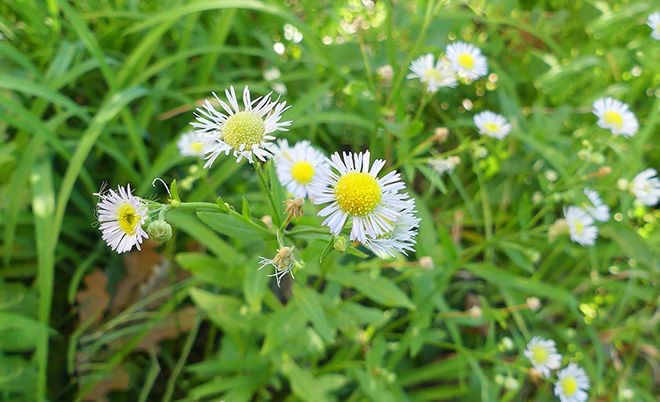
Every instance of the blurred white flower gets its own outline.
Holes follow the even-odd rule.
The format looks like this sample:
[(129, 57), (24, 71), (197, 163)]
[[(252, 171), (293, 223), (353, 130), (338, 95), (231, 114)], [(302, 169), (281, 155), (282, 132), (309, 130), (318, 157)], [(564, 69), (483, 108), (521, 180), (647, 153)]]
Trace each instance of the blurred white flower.
[(630, 189), (640, 203), (649, 206), (655, 206), (660, 198), (660, 181), (657, 176), (657, 170), (650, 168), (641, 172), (635, 176), (630, 184)]
[(284, 25), (284, 38), (292, 42), (297, 43), (301, 42), (303, 38), (303, 34), (294, 26), (288, 23)]
[(393, 69), (391, 65), (390, 66), (389, 64), (378, 67), (376, 72), (377, 72), (378, 77), (382, 80), (388, 82), (392, 80), (394, 74)]
[(529, 342), (524, 352), (525, 357), (530, 361), (535, 369), (540, 372), (542, 376), (548, 378), (551, 371), (559, 368), (561, 360), (561, 355), (557, 351), (554, 341), (535, 336)]
[(189, 156), (202, 157), (204, 154), (205, 135), (197, 132), (190, 131), (183, 134), (181, 136), (177, 142), (177, 146), (181, 155), (185, 156)]
[(597, 124), (601, 127), (609, 130), (615, 135), (620, 136), (631, 137), (637, 132), (639, 125), (636, 117), (629, 109), (629, 105), (610, 97), (597, 99), (593, 104), (593, 114), (597, 116), (598, 120)]
[(442, 87), (454, 87), (457, 85), (456, 74), (450, 63), (445, 58), (439, 58), (435, 62), (433, 54), (427, 54), (418, 58), (412, 62), (410, 67), (411, 73), (407, 75), (407, 79), (419, 79), (422, 83), (426, 84), (428, 92), (434, 93)]
[(511, 126), (503, 116), (489, 111), (484, 111), (474, 116), (473, 120), (478, 129), (480, 134), (498, 139), (502, 139), (508, 135), (511, 129)]
[(405, 187), (398, 172), (392, 171), (378, 179), (378, 174), (385, 165), (385, 161), (377, 159), (370, 166), (370, 152), (344, 153), (343, 158), (337, 153), (332, 155), (328, 167), (321, 168), (319, 172), (319, 181), (312, 184), (309, 193), (310, 199), (316, 204), (330, 204), (321, 210), (318, 215), (326, 218), (322, 224), (329, 227), (332, 234), (338, 235), (350, 217), (352, 224), (350, 239), (365, 243), (370, 239), (374, 239), (392, 232), (394, 228), (394, 224), (407, 206), (408, 194), (402, 191)]
[(149, 237), (142, 227), (146, 220), (147, 216), (147, 206), (141, 198), (132, 195), (132, 191), (129, 184), (124, 188), (119, 186), (116, 192), (112, 189), (93, 194), (99, 197), (99, 201), (97, 205), (97, 217), (100, 224), (100, 229), (102, 233), (102, 237), (113, 250), (119, 253), (123, 253), (130, 250), (135, 246), (139, 251), (142, 240)]
[(598, 234), (598, 230), (594, 223), (594, 219), (584, 210), (576, 206), (570, 206), (564, 210), (564, 214), (568, 227), (571, 240), (583, 246), (589, 246), (595, 244)]
[(266, 69), (263, 74), (265, 80), (269, 81), (273, 81), (278, 79), (281, 77), (281, 73), (279, 69), (276, 67), (271, 67), (273, 68)]
[(461, 161), (460, 157), (456, 156), (451, 156), (447, 158), (440, 158), (434, 159), (429, 161), (429, 164), (437, 173), (441, 175), (447, 172), (453, 171), (460, 162)]
[(309, 141), (300, 141), (291, 147), (286, 140), (280, 140), (273, 151), (276, 170), (277, 175), (281, 183), (286, 187), (288, 191), (296, 197), (305, 198), (313, 181), (318, 181), (319, 177), (318, 172), (321, 165), (325, 164), (326, 158), (322, 153), (312, 146)]
[(587, 401), (590, 384), (589, 380), (584, 370), (572, 362), (567, 367), (558, 372), (558, 381), (555, 383), (554, 392), (561, 402), (582, 402)]
[(394, 223), (394, 229), (389, 233), (374, 238), (370, 238), (363, 244), (380, 258), (394, 257), (398, 253), (407, 254), (407, 251), (414, 251), (415, 240), (420, 220), (415, 214), (415, 203), (414, 199), (409, 199), (405, 201), (406, 206), (400, 213), (399, 217)]
[(594, 219), (601, 222), (605, 222), (609, 220), (610, 216), (610, 210), (608, 206), (604, 204), (598, 193), (596, 191), (586, 187), (583, 191), (589, 200), (591, 204), (584, 205), (583, 209)]
[(652, 28), (652, 32), (651, 36), (656, 40), (660, 40), (660, 12), (656, 12), (648, 16), (647, 25)]
[(471, 44), (459, 41), (448, 45), (446, 49), (447, 57), (457, 72), (459, 76), (466, 78), (470, 80), (474, 80), (482, 76), (485, 76), (488, 72), (487, 60), (482, 54), (480, 49)]
[(197, 108), (195, 112), (196, 121), (190, 124), (196, 128), (196, 133), (203, 135), (205, 140), (204, 151), (206, 162), (205, 167), (210, 167), (220, 154), (231, 155), (237, 158), (237, 162), (244, 158), (253, 163), (255, 157), (264, 162), (272, 156), (272, 142), (275, 138), (272, 134), (276, 131), (288, 131), (287, 127), (291, 125), (291, 121), (281, 121), (282, 113), (288, 109), (285, 102), (279, 102), (279, 99), (271, 100), (271, 94), (252, 100), (247, 85), (243, 92), (244, 111), (240, 109), (234, 89), (225, 90), (225, 94), (229, 104), (220, 99), (214, 92), (213, 95), (225, 112), (219, 111), (206, 99), (202, 107)]

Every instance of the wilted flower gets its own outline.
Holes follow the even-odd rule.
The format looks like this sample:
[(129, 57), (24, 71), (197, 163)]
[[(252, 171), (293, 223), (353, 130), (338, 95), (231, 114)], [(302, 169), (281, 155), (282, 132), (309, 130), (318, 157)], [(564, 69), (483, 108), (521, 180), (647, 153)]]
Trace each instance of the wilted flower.
[(299, 197), (294, 199), (287, 199), (285, 202), (285, 213), (293, 218), (298, 218), (304, 216), (303, 204), (304, 206), (304, 199)]
[(97, 205), (97, 216), (102, 233), (102, 237), (111, 248), (118, 253), (122, 253), (130, 250), (135, 246), (139, 251), (142, 240), (149, 237), (143, 229), (141, 225), (145, 223), (147, 216), (147, 206), (141, 198), (132, 195), (132, 191), (129, 184), (124, 188), (119, 186), (116, 192), (113, 190), (102, 191), (95, 194), (99, 197), (99, 201)]
[(293, 269), (295, 265), (295, 259), (293, 253), (294, 247), (285, 247), (280, 248), (273, 259), (268, 259), (260, 256), (260, 265), (258, 269), (260, 270), (269, 265), (271, 265), (275, 268), (275, 272), (267, 276), (275, 277), (279, 288), (281, 280), (288, 272), (294, 280)]

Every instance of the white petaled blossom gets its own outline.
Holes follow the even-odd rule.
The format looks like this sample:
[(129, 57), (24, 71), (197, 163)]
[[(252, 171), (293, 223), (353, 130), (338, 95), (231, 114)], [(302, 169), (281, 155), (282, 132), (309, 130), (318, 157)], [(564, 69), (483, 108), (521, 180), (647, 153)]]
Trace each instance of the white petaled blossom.
[(590, 386), (590, 382), (584, 370), (574, 363), (570, 363), (568, 366), (558, 372), (558, 379), (554, 387), (554, 392), (561, 402), (583, 402), (588, 400), (588, 391)]
[(652, 28), (652, 38), (657, 39), (655, 40), (660, 40), (660, 12), (657, 12), (650, 15), (649, 16), (647, 21), (647, 25)]
[(593, 114), (598, 117), (597, 125), (602, 128), (610, 130), (613, 134), (619, 136), (631, 137), (637, 132), (639, 125), (636, 117), (629, 109), (629, 105), (610, 97), (597, 99), (593, 104)]
[(220, 154), (231, 155), (237, 158), (237, 162), (245, 158), (252, 164), (255, 158), (264, 162), (272, 156), (272, 141), (276, 139), (272, 134), (277, 131), (288, 131), (287, 127), (291, 125), (292, 121), (281, 121), (282, 113), (288, 109), (285, 102), (279, 102), (279, 98), (271, 101), (271, 93), (252, 100), (247, 85), (243, 92), (243, 111), (239, 106), (237, 98), (233, 87), (225, 91), (227, 102), (223, 101), (214, 92), (213, 95), (223, 111), (218, 110), (207, 100), (195, 111), (196, 121), (191, 123), (198, 133), (205, 136), (204, 152), (206, 161), (205, 167), (211, 166)]
[(439, 158), (430, 160), (429, 164), (437, 173), (441, 175), (447, 172), (453, 171), (460, 162), (460, 157), (456, 156), (452, 156), (447, 158)]
[(594, 224), (594, 219), (584, 210), (576, 206), (570, 206), (564, 210), (565, 219), (567, 223), (571, 240), (584, 246), (589, 246), (595, 244), (598, 234), (597, 228)]
[(407, 254), (407, 251), (414, 251), (415, 240), (420, 220), (415, 214), (415, 203), (414, 199), (407, 199), (405, 208), (401, 212), (401, 216), (394, 222), (394, 228), (391, 232), (373, 239), (369, 239), (363, 244), (380, 258), (395, 257), (397, 253)]
[(177, 146), (181, 155), (188, 156), (203, 157), (204, 153), (205, 135), (195, 132), (187, 132), (182, 134), (177, 142)]
[(451, 63), (446, 58), (440, 57), (435, 61), (433, 54), (426, 54), (416, 59), (412, 62), (410, 67), (411, 73), (407, 75), (407, 79), (418, 79), (426, 85), (428, 92), (434, 93), (442, 87), (455, 87), (457, 83), (456, 73)]
[(310, 197), (315, 204), (329, 204), (317, 214), (324, 217), (323, 225), (328, 226), (332, 234), (338, 235), (350, 217), (352, 224), (350, 239), (365, 243), (369, 240), (391, 233), (394, 229), (394, 225), (408, 205), (406, 201), (409, 197), (407, 193), (401, 192), (405, 187), (400, 178), (400, 174), (394, 170), (381, 178), (377, 176), (385, 164), (384, 160), (375, 160), (370, 167), (370, 152), (361, 153), (343, 153), (343, 160), (338, 153), (332, 155), (328, 166), (320, 170), (320, 180), (311, 187)]
[(132, 195), (132, 191), (129, 184), (125, 188), (119, 186), (117, 191), (111, 190), (104, 191), (94, 194), (99, 197), (99, 201), (97, 205), (97, 217), (100, 224), (100, 229), (102, 233), (102, 237), (113, 250), (119, 253), (123, 253), (130, 250), (135, 246), (139, 251), (142, 240), (149, 237), (142, 227), (146, 220), (148, 211), (146, 205), (142, 199)]
[(488, 69), (486, 57), (482, 55), (481, 50), (474, 45), (463, 42), (455, 42), (447, 46), (446, 51), (447, 57), (460, 77), (466, 78), (470, 80), (474, 80), (488, 73)]
[(583, 208), (590, 216), (596, 220), (601, 222), (605, 222), (609, 220), (610, 216), (610, 210), (608, 206), (604, 204), (598, 193), (596, 191), (589, 188), (585, 188), (583, 192), (589, 200), (590, 204), (585, 205)]
[(657, 204), (660, 199), (660, 181), (657, 176), (657, 170), (650, 168), (641, 172), (635, 176), (630, 184), (630, 189), (640, 203), (649, 206), (653, 206)]
[(511, 126), (503, 116), (489, 111), (484, 111), (474, 116), (473, 120), (478, 129), (480, 134), (498, 139), (502, 139), (508, 135), (511, 129)]
[(280, 181), (293, 196), (303, 198), (307, 196), (311, 186), (319, 177), (318, 172), (321, 166), (326, 163), (327, 158), (308, 141), (303, 141), (297, 142), (294, 146), (290, 146), (286, 140), (279, 140), (274, 153), (274, 158), (277, 174)]
[(551, 370), (559, 369), (561, 359), (561, 355), (557, 351), (554, 341), (535, 336), (529, 342), (524, 352), (525, 357), (531, 362), (533, 367), (544, 377), (549, 378)]

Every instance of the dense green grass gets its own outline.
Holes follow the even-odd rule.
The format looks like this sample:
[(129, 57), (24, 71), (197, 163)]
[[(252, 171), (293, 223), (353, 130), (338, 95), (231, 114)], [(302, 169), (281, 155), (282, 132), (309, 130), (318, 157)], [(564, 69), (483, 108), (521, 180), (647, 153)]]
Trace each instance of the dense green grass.
[[(0, 400), (63, 401), (101, 398), (100, 386), (118, 386), (110, 400), (440, 401), (554, 401), (551, 382), (531, 379), (522, 350), (534, 334), (554, 339), (565, 359), (582, 365), (591, 379), (591, 401), (653, 401), (657, 391), (659, 211), (634, 203), (634, 196), (617, 188), (617, 181), (660, 164), (658, 141), (660, 42), (653, 40), (645, 23), (652, 2), (540, 1), (379, 1), (367, 8), (357, 0), (264, 2), (254, 0), (146, 1), (3, 1), (0, 5), (0, 221), (2, 236), (0, 279)], [(277, 242), (231, 216), (175, 211), (167, 215), (176, 230), (174, 239), (158, 249), (169, 269), (137, 279), (128, 304), (112, 307), (131, 267), (149, 271), (148, 257), (132, 262), (106, 248), (94, 223), (95, 193), (105, 180), (113, 187), (130, 182), (141, 197), (167, 201), (165, 190), (151, 186), (155, 177), (177, 181), (182, 200), (214, 202), (218, 196), (255, 222), (272, 212), (253, 169), (224, 156), (207, 172), (199, 162), (178, 155), (176, 140), (188, 128), (196, 102), (233, 84), (263, 94), (284, 84), (291, 108), (284, 116), (294, 121), (287, 140), (308, 139), (327, 152), (367, 149), (404, 174), (422, 219), (416, 255), (389, 261), (334, 251), (319, 263), (327, 235), (295, 236), (305, 266), (280, 291), (258, 267), (258, 255), (272, 256)], [(426, 52), (439, 53), (454, 39), (478, 45), (488, 58), (491, 76), (428, 96), (418, 82), (405, 80), (410, 61)], [(583, 201), (582, 190), (586, 185), (599, 191), (615, 217), (601, 226), (596, 246), (584, 248), (562, 236), (550, 242), (547, 233), (566, 205)], [(634, 138), (615, 137), (597, 126), (590, 104), (604, 95), (627, 101), (641, 123)], [(477, 135), (471, 116), (486, 108), (505, 115), (515, 128), (503, 142)], [(94, 289), (92, 299), (101, 304), (106, 292), (115, 298), (105, 311), (79, 318), (88, 281), (97, 270), (107, 280)], [(427, 166), (430, 157), (460, 155), (457, 170), (439, 177)], [(174, 331), (153, 347), (141, 347), (144, 338), (163, 331), (164, 322)], [(317, 226), (316, 207), (307, 204), (301, 224)], [(448, 141), (440, 143), (429, 140), (437, 126), (449, 128)], [(303, 35), (299, 44), (285, 37), (285, 23)], [(524, 306), (528, 297), (539, 297), (543, 306), (533, 313)], [(376, 70), (387, 63), (393, 67), (392, 81), (381, 78)], [(267, 81), (263, 72), (277, 67), (281, 77)], [(432, 257), (432, 268), (419, 266), (421, 257)], [(484, 312), (478, 318), (468, 312), (475, 304)], [(284, 44), (284, 54), (274, 51), (275, 42)]]

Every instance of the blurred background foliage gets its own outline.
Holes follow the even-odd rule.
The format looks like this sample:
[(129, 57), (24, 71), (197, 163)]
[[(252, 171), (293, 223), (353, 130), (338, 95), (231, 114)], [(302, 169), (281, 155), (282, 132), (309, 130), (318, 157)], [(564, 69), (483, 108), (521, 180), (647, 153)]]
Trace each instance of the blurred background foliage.
[[(634, 204), (632, 196), (617, 189), (617, 180), (660, 165), (658, 122), (659, 47), (644, 22), (653, 9), (649, 1), (458, 1), (286, 0), (40, 1), (4, 0), (0, 6), (0, 220), (2, 235), (0, 279), (0, 400), (272, 401), (485, 401), (554, 400), (551, 383), (529, 377), (522, 349), (533, 334), (554, 338), (565, 357), (584, 366), (592, 382), (592, 401), (654, 401), (658, 391), (658, 211)], [(230, 86), (248, 86), (259, 95), (275, 89), (292, 105), (285, 118), (295, 120), (287, 140), (309, 139), (326, 152), (367, 149), (402, 171), (417, 199), (422, 222), (416, 255), (389, 261), (336, 252), (318, 264), (326, 240), (301, 234), (296, 241), (305, 264), (280, 290), (257, 268), (257, 256), (274, 254), (275, 240), (226, 217), (173, 213), (168, 217), (177, 229), (175, 240), (162, 247), (148, 244), (143, 252), (120, 257), (107, 249), (94, 225), (95, 193), (104, 180), (114, 186), (131, 182), (140, 197), (166, 199), (165, 191), (151, 187), (153, 178), (177, 179), (183, 200), (214, 202), (217, 196), (257, 220), (270, 212), (252, 171), (226, 157), (206, 171), (200, 163), (178, 155), (176, 140), (192, 119), (192, 110), (205, 96)], [(418, 82), (404, 80), (410, 60), (426, 52), (437, 54), (454, 39), (475, 43), (487, 55), (491, 74), (485, 79), (428, 97)], [(598, 190), (614, 212), (594, 247), (584, 249), (564, 238), (549, 242), (546, 231), (566, 204), (580, 202), (586, 185)], [(606, 95), (626, 101), (642, 123), (634, 138), (616, 138), (596, 126), (590, 103)], [(501, 142), (478, 137), (471, 115), (486, 108), (505, 115), (514, 125), (512, 134)], [(462, 161), (454, 171), (440, 177), (428, 167), (429, 157), (459, 155)], [(446, 143), (432, 141), (437, 126), (450, 130)], [(541, 298), (541, 309), (531, 312), (525, 304), (528, 297)], [(309, 206), (302, 224), (316, 224), (315, 209)], [(393, 76), (378, 68), (390, 64)]]

